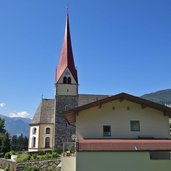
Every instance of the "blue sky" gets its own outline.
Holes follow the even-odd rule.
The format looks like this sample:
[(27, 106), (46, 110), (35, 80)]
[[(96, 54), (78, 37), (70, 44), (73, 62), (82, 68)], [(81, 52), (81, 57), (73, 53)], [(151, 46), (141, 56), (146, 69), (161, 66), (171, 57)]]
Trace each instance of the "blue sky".
[(42, 93), (45, 98), (54, 98), (54, 90), (55, 70), (60, 54), (64, 33), (66, 13), (66, 6), (69, 5), (70, 21), (70, 25), (74, 55), (79, 77), (79, 92), (93, 94), (114, 94), (122, 92), (130, 93), (137, 96), (163, 89), (171, 88), (171, 0), (165, 0), (92, 0), (14, 0), (0, 1), (0, 105), (0, 114), (15, 116), (32, 117), (41, 99)]

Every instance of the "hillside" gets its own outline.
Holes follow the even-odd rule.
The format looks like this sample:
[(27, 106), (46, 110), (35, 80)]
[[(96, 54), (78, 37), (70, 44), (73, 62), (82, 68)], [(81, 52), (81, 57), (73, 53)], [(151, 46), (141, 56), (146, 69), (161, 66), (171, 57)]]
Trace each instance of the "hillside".
[(20, 135), (21, 133), (25, 136), (28, 136), (29, 130), (29, 124), (31, 121), (32, 120), (28, 118), (24, 118), (14, 117), (13, 118), (5, 116), (0, 114), (0, 117), (4, 119), (5, 119), (5, 128), (11, 136), (14, 135)]
[(165, 89), (167, 90), (163, 90), (147, 94), (146, 94), (142, 96), (141, 97), (145, 99), (149, 100), (162, 104), (167, 105), (171, 105), (171, 89)]

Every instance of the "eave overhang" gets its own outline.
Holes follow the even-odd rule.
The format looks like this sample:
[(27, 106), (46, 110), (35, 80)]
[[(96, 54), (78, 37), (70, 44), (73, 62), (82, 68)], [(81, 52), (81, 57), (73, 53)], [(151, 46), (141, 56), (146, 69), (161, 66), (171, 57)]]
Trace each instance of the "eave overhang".
[(116, 95), (108, 97), (104, 99), (87, 104), (70, 110), (65, 112), (64, 113), (67, 120), (70, 124), (76, 122), (76, 114), (77, 114), (81, 111), (97, 106), (100, 106), (106, 103), (116, 100), (120, 100), (122, 102), (123, 100), (127, 100), (141, 105), (143, 107), (141, 108), (149, 107), (163, 112), (164, 115), (171, 117), (171, 108), (168, 107), (151, 101), (138, 97), (125, 93), (121, 93)]

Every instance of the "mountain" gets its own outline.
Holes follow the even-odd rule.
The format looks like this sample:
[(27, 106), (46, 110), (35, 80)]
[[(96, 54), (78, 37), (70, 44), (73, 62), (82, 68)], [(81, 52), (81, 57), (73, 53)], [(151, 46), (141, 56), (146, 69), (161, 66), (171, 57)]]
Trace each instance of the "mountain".
[(142, 97), (141, 95), (142, 98), (153, 101), (154, 102), (161, 103), (159, 104), (167, 105), (171, 106), (171, 89), (165, 89), (167, 90), (162, 90), (155, 92), (143, 95)]
[(5, 119), (5, 128), (7, 131), (11, 136), (16, 135), (20, 135), (21, 133), (25, 136), (28, 136), (29, 130), (29, 124), (31, 121), (32, 120), (28, 118), (14, 117), (13, 118), (6, 116), (0, 114), (0, 117), (4, 119)]

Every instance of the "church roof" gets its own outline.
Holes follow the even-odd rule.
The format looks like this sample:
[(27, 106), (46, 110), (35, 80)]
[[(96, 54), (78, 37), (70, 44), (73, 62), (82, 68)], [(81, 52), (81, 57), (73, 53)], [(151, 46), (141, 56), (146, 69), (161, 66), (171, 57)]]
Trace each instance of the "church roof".
[(101, 95), (87, 94), (79, 94), (78, 97), (78, 106), (83, 106), (83, 105), (91, 103), (105, 98), (110, 96), (106, 95)]
[[(54, 123), (54, 117), (55, 107), (54, 102), (55, 104), (55, 99), (42, 99), (41, 103), (40, 103), (34, 116), (31, 122), (31, 125), (37, 124), (50, 123)], [(99, 100), (107, 97), (109, 96), (103, 95), (91, 95), (85, 94), (82, 94), (78, 95), (78, 106), (80, 106)]]
[(71, 39), (70, 32), (69, 21), (69, 17), (67, 14), (66, 21), (65, 32), (64, 37), (61, 53), (58, 66), (56, 72), (56, 83), (59, 80), (66, 68), (68, 68), (72, 74), (76, 82), (78, 83), (77, 71), (75, 67), (73, 55)]
[(139, 97), (134, 96), (126, 93), (122, 93), (112, 96), (110, 96), (106, 98), (99, 100), (80, 106), (77, 107), (65, 112), (65, 115), (69, 123), (74, 123), (76, 120), (76, 113), (96, 106), (100, 106), (104, 104), (112, 101), (117, 100), (123, 101), (124, 100), (128, 100), (141, 105), (143, 107), (141, 108), (149, 107), (153, 108), (157, 110), (161, 111), (166, 115), (170, 117), (171, 117), (171, 108), (168, 107), (151, 101), (143, 99)]
[(41, 124), (45, 123), (47, 124), (48, 123), (54, 123), (54, 106), (55, 100), (53, 99), (42, 99), (42, 100), (39, 106), (38, 107), (36, 112), (31, 122), (31, 124), (38, 124), (43, 123)]

